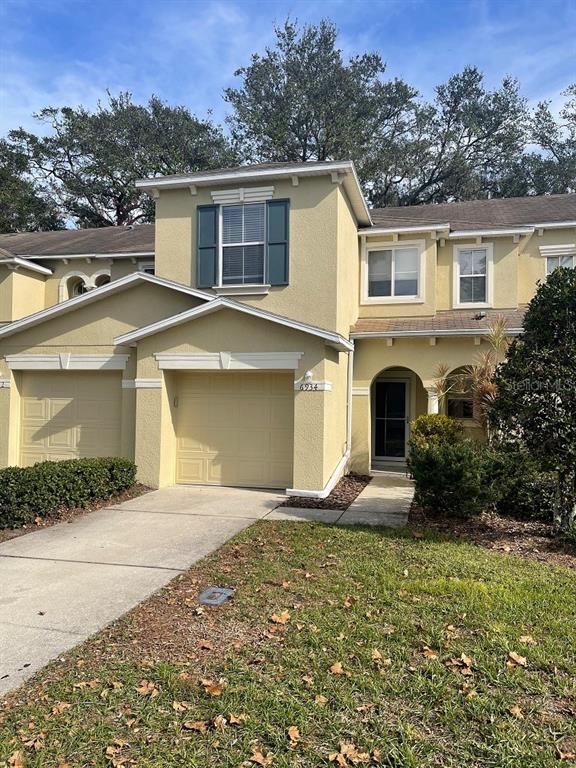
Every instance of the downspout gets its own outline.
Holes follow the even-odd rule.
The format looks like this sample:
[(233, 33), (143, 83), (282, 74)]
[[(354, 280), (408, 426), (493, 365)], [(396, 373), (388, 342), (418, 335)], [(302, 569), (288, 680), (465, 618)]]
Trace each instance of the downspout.
[(353, 378), (354, 351), (352, 348), (348, 353), (347, 389), (347, 413), (346, 436), (346, 442), (345, 453), (349, 458), (351, 454), (352, 416), (352, 400)]

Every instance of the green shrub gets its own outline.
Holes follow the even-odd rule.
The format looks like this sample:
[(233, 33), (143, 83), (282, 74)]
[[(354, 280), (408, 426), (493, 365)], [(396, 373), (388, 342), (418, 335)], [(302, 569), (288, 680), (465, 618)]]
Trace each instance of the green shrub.
[(11, 467), (0, 470), (0, 528), (17, 527), (33, 521), (38, 516), (43, 517), (53, 514), (63, 508), (85, 507), (93, 501), (107, 499), (133, 485), (136, 477), (136, 467), (133, 462), (122, 458), (87, 458), (61, 461), (45, 461), (26, 468)]
[(445, 415), (439, 414), (420, 415), (411, 423), (410, 446), (411, 449), (420, 448), (431, 445), (453, 444), (462, 440), (464, 435), (462, 424), (455, 419)]
[(423, 446), (413, 445), (409, 457), (409, 468), (415, 483), (415, 501), (428, 511), (459, 517), (468, 517), (481, 513), (494, 502), (493, 487), (490, 481), (491, 462), (489, 454), (480, 444), (476, 444), (469, 440), (459, 440), (453, 443), (433, 442)]
[(543, 471), (536, 459), (525, 450), (517, 449), (494, 451), (492, 458), (492, 481), (496, 498), (496, 510), (500, 515), (529, 519), (537, 519), (552, 523), (557, 499), (558, 487), (557, 476), (553, 473)]

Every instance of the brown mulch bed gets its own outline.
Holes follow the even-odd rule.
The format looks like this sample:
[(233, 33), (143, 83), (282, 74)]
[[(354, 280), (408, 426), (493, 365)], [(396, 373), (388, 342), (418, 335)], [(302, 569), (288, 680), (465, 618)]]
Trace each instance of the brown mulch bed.
[(495, 514), (486, 513), (471, 519), (457, 519), (444, 516), (428, 515), (414, 504), (409, 515), (409, 524), (445, 533), (491, 550), (545, 563), (576, 569), (576, 545), (567, 539), (556, 534), (550, 524), (540, 521), (531, 521), (502, 517)]
[(124, 502), (145, 494), (153, 489), (145, 485), (137, 483), (127, 490), (108, 499), (95, 501), (86, 507), (80, 508), (63, 508), (53, 515), (45, 517), (37, 517), (34, 523), (15, 528), (0, 529), (0, 543), (41, 529), (50, 527), (58, 523), (65, 522), (70, 522), (91, 512)]
[(371, 481), (371, 476), (353, 474), (353, 473), (345, 476), (339, 481), (331, 493), (324, 499), (319, 499), (300, 497), (289, 497), (281, 506), (316, 509), (325, 509), (346, 510), (361, 492)]

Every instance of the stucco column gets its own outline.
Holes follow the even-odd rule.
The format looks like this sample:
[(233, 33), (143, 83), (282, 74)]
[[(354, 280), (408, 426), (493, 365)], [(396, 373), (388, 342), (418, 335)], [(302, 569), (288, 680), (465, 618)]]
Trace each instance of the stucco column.
[(361, 474), (369, 474), (371, 466), (371, 433), (370, 402), (370, 386), (353, 386), (352, 391), (352, 438), (350, 467), (352, 471)]
[(431, 387), (427, 387), (428, 398), (427, 411), (428, 414), (439, 414), (439, 397), (437, 391)]
[(168, 391), (165, 378), (159, 371), (157, 378), (135, 380), (136, 395), (135, 461), (138, 468), (138, 481), (156, 488), (171, 485), (175, 482), (175, 455), (174, 448), (175, 440)]
[(292, 489), (299, 491), (321, 491), (324, 486), (324, 460), (325, 448), (324, 444), (325, 400), (333, 393), (325, 391), (294, 391), (294, 413), (293, 482)]

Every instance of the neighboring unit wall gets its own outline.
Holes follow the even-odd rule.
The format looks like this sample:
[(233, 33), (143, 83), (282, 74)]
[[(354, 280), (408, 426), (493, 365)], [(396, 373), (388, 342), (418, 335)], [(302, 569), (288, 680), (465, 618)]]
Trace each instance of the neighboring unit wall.
[(45, 308), (45, 285), (46, 277), (27, 271), (12, 270), (0, 264), (0, 324), (12, 321), (41, 310)]
[(546, 280), (546, 258), (541, 255), (540, 246), (551, 246), (576, 245), (576, 227), (571, 228), (553, 229), (544, 230), (540, 235), (537, 231), (523, 243), (519, 263), (518, 288), (518, 299), (520, 304), (528, 303), (535, 293), (538, 281)]

